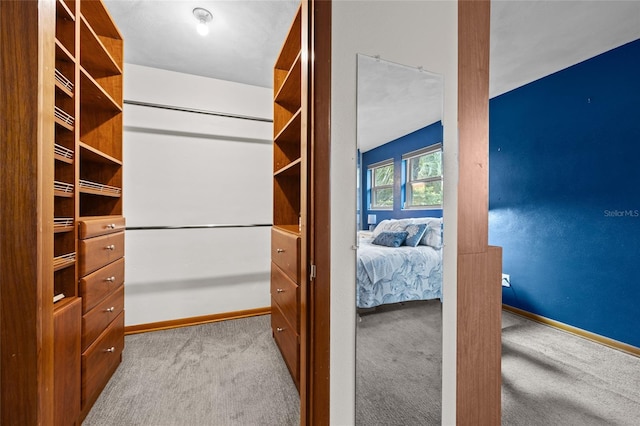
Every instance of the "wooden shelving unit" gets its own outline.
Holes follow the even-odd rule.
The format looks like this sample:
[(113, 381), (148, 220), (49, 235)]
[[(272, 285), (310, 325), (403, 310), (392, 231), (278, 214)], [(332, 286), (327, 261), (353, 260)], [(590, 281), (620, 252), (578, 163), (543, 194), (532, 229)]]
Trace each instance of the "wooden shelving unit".
[(271, 265), (272, 333), (296, 385), (300, 386), (300, 363), (301, 287), (307, 286), (306, 272), (307, 216), (306, 196), (307, 186), (306, 130), (307, 126), (306, 91), (303, 77), (307, 72), (307, 65), (302, 59), (302, 4), (298, 10), (274, 67), (274, 85), (273, 204), (273, 224), (271, 244)]
[[(2, 126), (3, 162), (0, 172), (3, 244), (2, 293), (4, 307), (14, 305), (11, 325), (2, 325), (3, 354), (10, 351), (20, 355), (14, 359), (3, 357), (2, 424), (28, 424), (79, 425), (119, 364), (124, 344), (124, 219), (122, 215), (122, 183), (123, 39), (101, 0), (35, 0), (26, 2), (3, 2), (0, 12), (0, 22), (15, 31), (3, 32), (0, 49), (2, 59), (0, 116), (7, 117), (6, 126)], [(4, 223), (13, 222), (11, 233)]]
[[(75, 269), (76, 237), (74, 233), (67, 231), (74, 229), (77, 210), (76, 201), (76, 167), (74, 155), (78, 137), (77, 123), (78, 119), (77, 55), (78, 50), (77, 29), (77, 5), (75, 0), (56, 0), (55, 39), (55, 67), (52, 77), (55, 85), (54, 126), (55, 139), (51, 147), (54, 154), (54, 209), (52, 213), (54, 225), (54, 291), (52, 296), (64, 293), (67, 300), (78, 296), (77, 287), (77, 276)], [(55, 218), (65, 218), (64, 226)], [(55, 304), (54, 309), (58, 308), (60, 304)]]
[(120, 362), (124, 343), (124, 219), (122, 215), (122, 180), (123, 38), (101, 1), (79, 0), (80, 12), (78, 19), (79, 43), (78, 79), (80, 88), (79, 99), (80, 120), (78, 141), (76, 146), (78, 209), (78, 268), (82, 306), (81, 375), (81, 407), (79, 419), (83, 420)]

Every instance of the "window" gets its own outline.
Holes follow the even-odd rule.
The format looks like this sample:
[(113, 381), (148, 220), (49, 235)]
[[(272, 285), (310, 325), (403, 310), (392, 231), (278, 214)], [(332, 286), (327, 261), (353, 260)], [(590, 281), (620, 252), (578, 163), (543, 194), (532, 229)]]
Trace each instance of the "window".
[(394, 173), (394, 167), (393, 160), (387, 160), (387, 161), (369, 166), (370, 184), (370, 209), (393, 209), (394, 196), (393, 195)]
[(405, 198), (404, 209), (428, 208), (442, 208), (443, 183), (442, 176), (442, 144), (437, 144), (424, 149), (403, 155), (406, 169)]

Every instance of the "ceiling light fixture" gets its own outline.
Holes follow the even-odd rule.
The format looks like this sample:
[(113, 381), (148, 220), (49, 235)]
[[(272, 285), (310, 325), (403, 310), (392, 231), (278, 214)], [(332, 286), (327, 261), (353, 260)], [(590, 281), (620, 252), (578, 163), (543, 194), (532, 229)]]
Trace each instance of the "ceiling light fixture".
[(196, 28), (198, 33), (202, 36), (206, 36), (209, 32), (208, 23), (212, 21), (213, 15), (207, 10), (203, 8), (198, 7), (193, 9), (193, 14), (198, 21)]

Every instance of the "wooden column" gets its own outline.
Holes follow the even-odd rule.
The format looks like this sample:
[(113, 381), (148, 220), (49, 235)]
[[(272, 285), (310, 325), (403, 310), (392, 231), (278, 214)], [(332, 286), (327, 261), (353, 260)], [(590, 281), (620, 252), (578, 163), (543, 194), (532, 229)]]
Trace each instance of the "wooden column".
[(52, 424), (53, 416), (53, 232), (53, 151), (50, 147), (53, 143), (54, 72), (55, 0), (0, 2), (0, 144), (0, 338), (1, 360), (0, 424), (28, 426)]
[(310, 173), (309, 184), (310, 204), (309, 225), (310, 263), (316, 266), (316, 276), (311, 281), (309, 308), (309, 374), (308, 378), (309, 392), (305, 419), (307, 425), (329, 425), (330, 323), (330, 171), (330, 139), (331, 91), (331, 19), (332, 3), (327, 0), (310, 0), (310, 90)]
[(500, 291), (502, 248), (488, 246), (488, 123), (490, 0), (459, 1), (458, 10), (458, 110), (459, 144), (458, 227), (457, 316), (457, 402), (456, 417), (458, 425), (499, 425), (501, 421), (501, 295)]

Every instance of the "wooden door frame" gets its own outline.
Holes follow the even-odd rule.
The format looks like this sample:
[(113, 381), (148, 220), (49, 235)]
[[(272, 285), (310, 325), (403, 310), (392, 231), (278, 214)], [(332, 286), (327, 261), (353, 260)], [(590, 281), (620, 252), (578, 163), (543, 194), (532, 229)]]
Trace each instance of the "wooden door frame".
[(330, 313), (330, 193), (331, 73), (331, 21), (332, 5), (331, 0), (305, 0), (308, 6), (308, 38), (309, 66), (308, 109), (310, 117), (308, 129), (308, 140), (310, 164), (307, 192), (309, 196), (309, 250), (309, 265), (314, 265), (315, 275), (309, 281), (309, 290), (307, 296), (307, 323), (306, 332), (301, 337), (306, 342), (301, 342), (301, 365), (306, 367), (301, 372), (301, 425), (329, 425), (329, 401)]
[[(500, 296), (501, 248), (488, 246), (488, 111), (489, 63), (490, 0), (463, 0), (458, 2), (458, 115), (459, 139), (458, 244), (456, 387), (456, 424), (500, 424), (501, 412), (500, 392), (501, 388), (500, 362), (501, 351)], [(309, 264), (316, 266), (316, 276), (311, 282), (307, 303), (308, 321), (306, 340), (304, 379), (305, 389), (301, 391), (301, 425), (329, 425), (329, 398), (330, 302), (330, 185), (331, 77), (331, 0), (306, 0), (309, 6), (309, 55), (310, 61), (309, 98), (310, 124), (309, 128), (310, 160)]]

